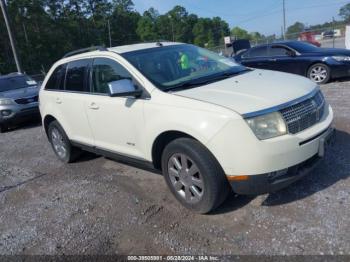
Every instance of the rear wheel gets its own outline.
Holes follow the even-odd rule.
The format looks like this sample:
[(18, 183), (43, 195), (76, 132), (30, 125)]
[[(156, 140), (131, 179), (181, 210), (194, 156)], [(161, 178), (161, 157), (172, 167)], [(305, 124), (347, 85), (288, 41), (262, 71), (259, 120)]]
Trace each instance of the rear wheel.
[(49, 140), (56, 155), (62, 162), (66, 163), (70, 163), (76, 160), (79, 156), (81, 152), (81, 150), (71, 145), (71, 144), (65, 132), (61, 126), (57, 121), (54, 121), (49, 124), (48, 130), (48, 134)]
[(313, 81), (318, 84), (323, 84), (327, 83), (330, 79), (331, 75), (330, 74), (330, 70), (328, 66), (324, 64), (320, 63), (319, 63), (311, 66), (308, 71), (308, 77)]
[(208, 213), (220, 205), (226, 198), (230, 190), (228, 182), (220, 165), (211, 153), (199, 142), (189, 138), (181, 138), (175, 140), (165, 147), (162, 157), (162, 168), (164, 177), (169, 188), (179, 202), (189, 209), (199, 213)]

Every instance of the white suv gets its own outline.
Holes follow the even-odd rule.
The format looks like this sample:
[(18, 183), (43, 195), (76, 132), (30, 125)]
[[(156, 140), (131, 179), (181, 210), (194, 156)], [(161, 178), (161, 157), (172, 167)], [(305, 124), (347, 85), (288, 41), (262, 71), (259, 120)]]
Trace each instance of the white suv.
[(67, 163), (74, 161), (82, 149), (135, 165), (161, 171), (172, 193), (186, 207), (200, 213), (207, 213), (221, 204), (231, 190), (239, 194), (261, 194), (278, 190), (297, 180), (310, 171), (324, 154), (325, 146), (334, 133), (332, 128), (333, 112), (325, 100), (318, 86), (306, 78), (284, 73), (246, 68), (229, 59), (193, 45), (165, 42), (158, 42), (107, 48), (98, 47), (93, 50), (80, 50), (70, 53), (54, 64), (43, 83), (40, 93), (40, 109), (46, 133), (58, 158)]

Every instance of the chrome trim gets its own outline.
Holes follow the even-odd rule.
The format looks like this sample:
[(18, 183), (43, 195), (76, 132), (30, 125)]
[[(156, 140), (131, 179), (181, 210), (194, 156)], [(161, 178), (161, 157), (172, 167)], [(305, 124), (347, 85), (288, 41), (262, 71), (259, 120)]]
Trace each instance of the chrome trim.
[(241, 116), (245, 119), (251, 118), (267, 114), (271, 113), (276, 112), (287, 107), (292, 106), (299, 103), (311, 98), (321, 89), (317, 86), (313, 91), (306, 95), (288, 102), (269, 108), (257, 111), (244, 114)]

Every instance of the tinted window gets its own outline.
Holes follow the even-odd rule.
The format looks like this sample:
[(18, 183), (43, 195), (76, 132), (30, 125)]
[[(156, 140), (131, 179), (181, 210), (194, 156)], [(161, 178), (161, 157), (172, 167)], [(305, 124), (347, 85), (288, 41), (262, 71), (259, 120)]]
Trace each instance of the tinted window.
[(115, 82), (124, 79), (131, 79), (130, 73), (122, 66), (118, 63), (110, 59), (99, 58), (94, 60), (93, 64), (92, 81), (92, 89), (93, 93), (108, 94), (109, 92), (109, 86)]
[(248, 57), (252, 58), (257, 57), (263, 57), (268, 55), (268, 51), (267, 46), (259, 46), (261, 47), (256, 47), (251, 49), (244, 57)]
[(89, 63), (89, 60), (77, 60), (79, 61), (75, 61), (68, 63), (68, 67), (66, 76), (65, 89), (66, 90), (70, 91), (83, 92), (89, 92), (86, 88), (86, 81), (87, 71)]
[(196, 86), (195, 82), (200, 82), (217, 81), (224, 76), (232, 76), (248, 70), (245, 67), (241, 66), (231, 59), (226, 58), (208, 50), (194, 46), (194, 45), (181, 44), (177, 45), (158, 47), (124, 53), (123, 56), (148, 79), (160, 89), (165, 91), (174, 90), (178, 88), (190, 88)]
[(64, 88), (64, 81), (66, 69), (66, 65), (64, 64), (65, 65), (61, 65), (56, 68), (50, 77), (45, 87), (45, 89), (50, 90), (63, 90)]
[(289, 43), (285, 44), (294, 49), (300, 53), (317, 52), (321, 49), (311, 44), (299, 41), (294, 41), (296, 42), (287, 42)]
[(0, 78), (0, 92), (2, 92), (17, 89), (26, 87), (31, 86), (37, 85), (37, 82), (30, 78), (30, 77), (23, 75), (17, 76), (19, 75), (11, 77)]
[(272, 56), (287, 56), (289, 50), (283, 47), (277, 46), (273, 46), (270, 48), (269, 55)]

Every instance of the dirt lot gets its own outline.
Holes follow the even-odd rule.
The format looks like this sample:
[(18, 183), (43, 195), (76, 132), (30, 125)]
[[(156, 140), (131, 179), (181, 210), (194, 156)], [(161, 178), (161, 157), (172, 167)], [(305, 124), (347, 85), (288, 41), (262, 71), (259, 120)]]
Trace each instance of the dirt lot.
[(87, 155), (77, 163), (66, 165), (59, 162), (52, 151), (40, 126), (26, 126), (0, 135), (0, 254), (350, 254), (350, 82), (328, 84), (322, 87), (329, 102), (333, 105), (336, 114), (337, 140), (335, 147), (331, 149), (325, 162), (306, 178), (285, 190), (272, 194), (255, 197), (231, 196), (215, 213), (208, 215), (199, 215), (191, 213), (178, 204), (168, 190), (161, 176), (117, 163), (104, 158)]

